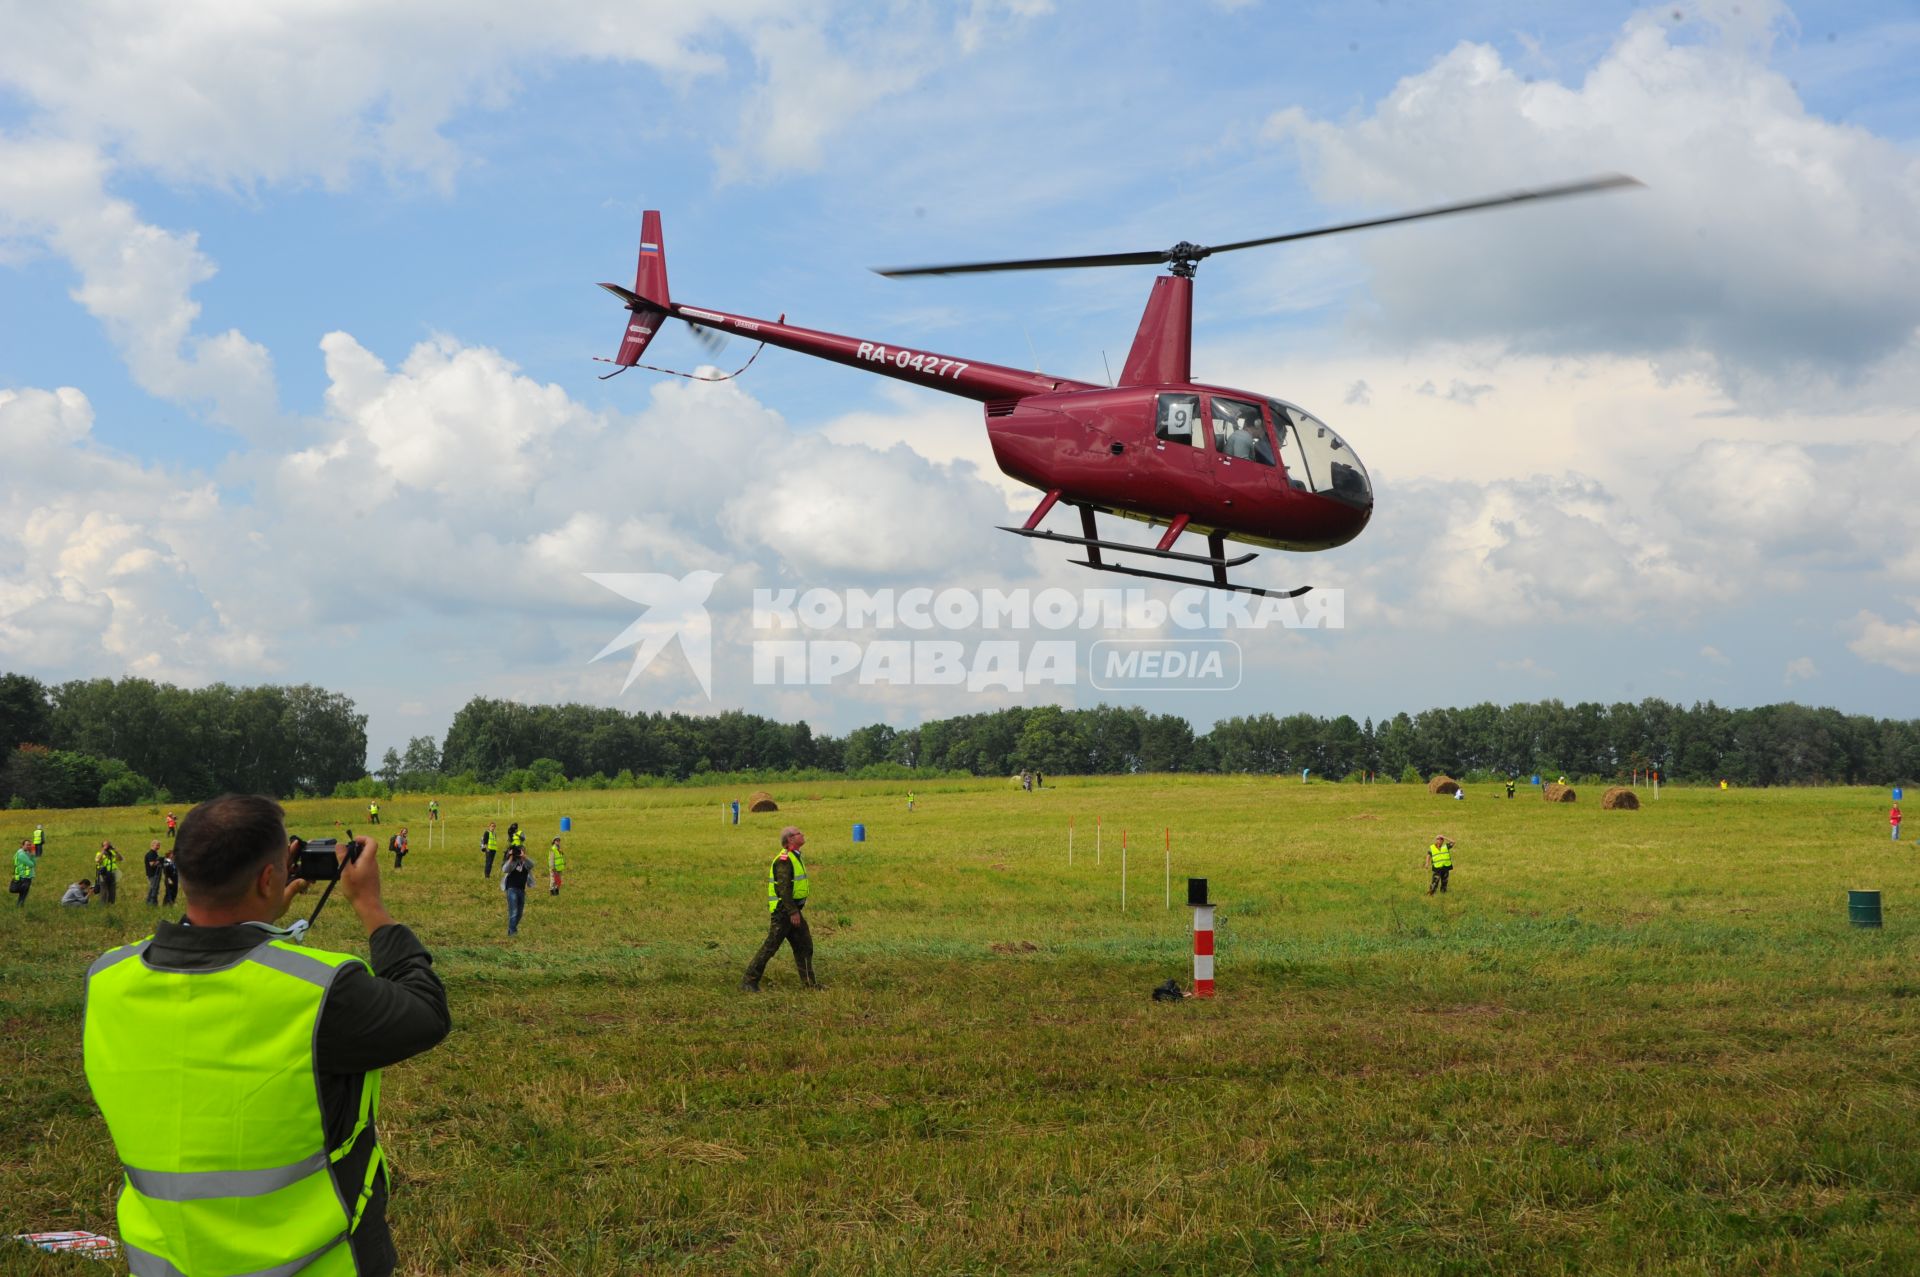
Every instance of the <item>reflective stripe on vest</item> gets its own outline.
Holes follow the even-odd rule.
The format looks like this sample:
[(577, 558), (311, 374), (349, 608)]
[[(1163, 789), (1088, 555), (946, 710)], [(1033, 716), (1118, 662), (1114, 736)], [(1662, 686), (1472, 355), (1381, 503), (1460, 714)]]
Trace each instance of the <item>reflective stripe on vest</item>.
[(770, 861), (767, 880), (769, 913), (778, 912), (779, 900), (774, 868), (783, 854), (791, 860), (793, 867), (792, 897), (796, 904), (809, 896), (809, 887), (807, 871), (803, 861), (797, 853), (790, 850), (784, 850)]
[(1450, 868), (1452, 862), (1450, 849), (1438, 844), (1431, 844), (1429, 850), (1431, 868)]
[(337, 1184), (332, 1169), (374, 1127), (380, 1092), (380, 1073), (365, 1074), (355, 1126), (337, 1148), (328, 1149), (313, 1049), (320, 1013), (331, 984), (355, 958), (270, 939), (223, 968), (187, 972), (148, 964), (149, 939), (105, 953), (89, 971), (83, 1036), (86, 1074), (126, 1171), (118, 1206), (119, 1231), (130, 1269), (138, 1277), (217, 1274), (250, 1277), (325, 1277), (356, 1272), (348, 1239), (363, 1215), (384, 1157), (376, 1138), (359, 1191)]

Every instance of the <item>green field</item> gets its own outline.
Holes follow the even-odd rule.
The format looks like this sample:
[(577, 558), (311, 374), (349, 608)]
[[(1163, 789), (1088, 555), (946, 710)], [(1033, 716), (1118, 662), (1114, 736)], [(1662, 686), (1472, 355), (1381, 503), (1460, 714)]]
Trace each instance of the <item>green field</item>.
[[(897, 785), (808, 783), (773, 788), (784, 810), (723, 824), (720, 790), (676, 789), (520, 796), (513, 807), (541, 850), (564, 812), (574, 820), (566, 895), (532, 891), (520, 936), (506, 939), (502, 893), (481, 875), (476, 838), (496, 799), (445, 800), (452, 849), (425, 848), (424, 799), (385, 802), (383, 832), (410, 823), (416, 849), (385, 895), (435, 954), (457, 1025), (439, 1050), (387, 1072), (383, 1128), (396, 1173), (393, 1227), (408, 1273), (1199, 1273), (1920, 1272), (1920, 850), (1887, 842), (1884, 790), (1668, 791), (1638, 813), (1498, 798), (1487, 785), (1454, 803), (1410, 786), (1359, 787), (1244, 778), (1076, 779), (1031, 795), (1001, 781), (928, 784), (910, 817)], [(159, 817), (127, 810), (46, 814), (51, 846), (27, 909), (0, 902), (2, 1230), (111, 1227), (117, 1164), (80, 1073), (81, 981), (93, 954), (150, 930), (138, 858)], [(807, 829), (821, 992), (802, 991), (783, 952), (758, 997), (737, 991), (741, 968), (765, 932), (765, 864), (786, 822)], [(1220, 907), (1218, 999), (1155, 1005), (1152, 986), (1191, 974), (1185, 875), (1207, 876)], [(131, 864), (117, 908), (56, 906), (106, 836)], [(1426, 897), (1425, 842), (1443, 830), (1458, 843), (1451, 895)], [(365, 805), (317, 800), (291, 809), (294, 831), (320, 834)], [(313, 941), (365, 953), (350, 909), (333, 902)], [(1848, 927), (1847, 888), (1885, 892), (1884, 931)], [(20, 1249), (0, 1260), (5, 1272), (99, 1272)], [(1171, 828), (1174, 908), (1164, 907), (1163, 829)], [(1121, 912), (1121, 830), (1128, 831), (1127, 909)], [(8, 813), (16, 839), (37, 814)]]

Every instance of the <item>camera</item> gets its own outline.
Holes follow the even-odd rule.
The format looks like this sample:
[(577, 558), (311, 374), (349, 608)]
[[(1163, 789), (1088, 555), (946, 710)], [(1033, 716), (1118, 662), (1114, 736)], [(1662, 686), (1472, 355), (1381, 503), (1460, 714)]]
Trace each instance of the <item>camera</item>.
[[(318, 881), (327, 882), (338, 880), (340, 874), (341, 862), (337, 854), (339, 840), (329, 837), (310, 840), (296, 840), (290, 876), (312, 882)], [(349, 831), (347, 840), (348, 850), (347, 861), (353, 861), (358, 857), (359, 847)]]

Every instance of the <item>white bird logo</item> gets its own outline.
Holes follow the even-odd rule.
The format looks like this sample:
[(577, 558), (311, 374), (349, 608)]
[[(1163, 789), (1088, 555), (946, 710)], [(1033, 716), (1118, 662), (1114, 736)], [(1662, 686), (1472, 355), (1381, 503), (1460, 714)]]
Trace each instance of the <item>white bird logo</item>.
[(711, 624), (704, 605), (721, 574), (700, 569), (679, 578), (659, 573), (583, 573), (587, 578), (632, 601), (646, 606), (648, 610), (606, 645), (589, 663), (599, 660), (630, 645), (637, 645), (633, 661), (621, 691), (625, 692), (670, 640), (677, 639), (707, 698), (711, 701)]

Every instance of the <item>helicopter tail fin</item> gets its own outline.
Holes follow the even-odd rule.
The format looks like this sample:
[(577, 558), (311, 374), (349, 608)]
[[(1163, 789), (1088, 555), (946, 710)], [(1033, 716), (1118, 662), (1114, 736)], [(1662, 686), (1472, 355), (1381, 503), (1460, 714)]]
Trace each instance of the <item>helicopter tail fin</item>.
[(600, 286), (624, 300), (631, 313), (617, 356), (612, 362), (622, 366), (632, 366), (639, 360), (671, 309), (660, 215), (659, 211), (649, 210), (644, 213), (635, 281), (631, 290), (603, 282)]

